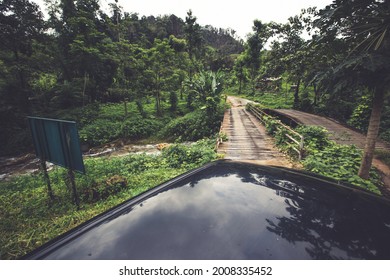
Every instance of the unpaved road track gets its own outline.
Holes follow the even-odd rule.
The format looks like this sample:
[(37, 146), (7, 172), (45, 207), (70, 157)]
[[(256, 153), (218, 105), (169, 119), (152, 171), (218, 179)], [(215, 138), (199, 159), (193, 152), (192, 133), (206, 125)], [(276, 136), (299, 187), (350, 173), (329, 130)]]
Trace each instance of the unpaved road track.
[[(313, 125), (325, 127), (330, 133), (330, 139), (334, 140), (336, 143), (343, 144), (351, 145), (353, 144), (362, 149), (364, 149), (365, 141), (365, 135), (362, 134), (344, 126), (334, 120), (316, 115), (311, 114), (291, 109), (275, 109), (275, 111), (292, 119), (301, 124), (308, 125)], [(387, 143), (381, 141), (377, 141), (376, 146), (377, 149), (387, 150), (390, 151), (390, 145)]]
[(253, 162), (261, 164), (282, 166), (287, 167), (293, 167), (293, 164), (288, 160), (286, 156), (279, 152), (273, 145), (273, 139), (266, 134), (265, 129), (259, 122), (259, 121), (246, 111), (244, 106), (247, 102), (247, 100), (235, 97), (228, 97), (228, 102), (233, 106), (225, 112), (224, 120), (222, 126), (222, 131), (228, 136), (228, 141), (221, 144), (220, 145), (217, 152), (225, 154), (225, 158), (228, 159)]

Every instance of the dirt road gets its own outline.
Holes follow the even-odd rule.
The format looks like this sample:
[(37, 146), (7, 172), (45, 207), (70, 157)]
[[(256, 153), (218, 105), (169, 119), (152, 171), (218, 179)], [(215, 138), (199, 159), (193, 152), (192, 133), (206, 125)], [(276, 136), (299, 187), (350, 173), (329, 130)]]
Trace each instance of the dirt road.
[(288, 167), (293, 167), (293, 164), (288, 160), (286, 156), (279, 152), (273, 145), (273, 139), (266, 134), (265, 129), (252, 115), (245, 111), (245, 105), (248, 101), (247, 100), (235, 97), (228, 97), (228, 102), (233, 106), (229, 110), (225, 112), (224, 120), (222, 126), (222, 131), (227, 134), (228, 141), (220, 144), (218, 152), (225, 154), (225, 158), (234, 160), (255, 162), (255, 163)]
[[(343, 144), (351, 145), (353, 144), (362, 149), (364, 148), (365, 142), (365, 135), (351, 129), (339, 123), (334, 120), (320, 116), (307, 113), (291, 109), (276, 109), (272, 110), (293, 119), (297, 122), (301, 124), (308, 125), (313, 125), (325, 127), (330, 133), (330, 139), (334, 140), (336, 143)], [(390, 145), (386, 143), (381, 141), (377, 141), (376, 148), (390, 151)]]

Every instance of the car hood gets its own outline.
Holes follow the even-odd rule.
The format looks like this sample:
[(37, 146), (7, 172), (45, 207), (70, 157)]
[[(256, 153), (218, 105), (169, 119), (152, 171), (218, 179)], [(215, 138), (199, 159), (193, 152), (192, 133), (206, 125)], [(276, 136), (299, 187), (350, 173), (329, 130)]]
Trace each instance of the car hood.
[(390, 204), (388, 200), (353, 188), (344, 187), (325, 180), (292, 170), (226, 161), (217, 161), (182, 175), (141, 195), (131, 199), (50, 242), (27, 255), (26, 259), (390, 259)]

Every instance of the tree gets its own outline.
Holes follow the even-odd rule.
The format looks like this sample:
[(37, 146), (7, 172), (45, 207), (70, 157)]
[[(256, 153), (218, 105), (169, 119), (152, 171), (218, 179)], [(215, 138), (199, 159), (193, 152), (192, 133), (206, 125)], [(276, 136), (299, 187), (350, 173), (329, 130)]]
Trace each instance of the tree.
[(210, 127), (214, 127), (217, 118), (218, 112), (217, 107), (221, 100), (221, 96), (223, 88), (223, 73), (220, 71), (215, 72), (209, 71), (201, 71), (196, 75), (192, 81), (187, 81), (187, 87), (189, 92), (189, 96), (192, 96), (194, 100), (201, 108), (206, 110), (207, 117)]
[(31, 96), (31, 89), (29, 81), (33, 71), (30, 65), (31, 58), (34, 52), (33, 47), (34, 43), (38, 41), (43, 37), (42, 33), (44, 28), (44, 24), (41, 13), (37, 5), (27, 0), (4, 0), (0, 2), (0, 43), (2, 54), (2, 59), (6, 64), (8, 69), (3, 73), (8, 76), (4, 82), (12, 89), (12, 95), (10, 91), (5, 98), (13, 100), (13, 105), (19, 107), (26, 112), (29, 110), (29, 99)]
[(201, 31), (200, 25), (196, 22), (197, 18), (192, 15), (192, 10), (188, 10), (186, 18), (184, 32), (185, 30), (185, 37), (187, 41), (187, 49), (191, 63), (188, 72), (191, 80), (193, 75), (197, 57), (199, 55), (202, 44), (202, 39), (200, 29)]
[(274, 73), (280, 74), (285, 71), (288, 73), (289, 80), (295, 84), (294, 97), (294, 107), (298, 109), (299, 103), (299, 91), (308, 67), (310, 55), (307, 42), (301, 37), (304, 29), (302, 14), (300, 16), (290, 17), (287, 24), (280, 24), (272, 23), (269, 25), (272, 30), (273, 35), (277, 37), (278, 40), (273, 42), (271, 50), (267, 60), (267, 64), (272, 66), (271, 68)]
[(239, 87), (238, 95), (239, 94), (241, 94), (243, 85), (245, 82), (247, 78), (245, 66), (245, 58), (244, 54), (241, 54), (236, 58), (233, 69), (235, 77), (238, 79)]
[(390, 1), (362, 0), (355, 1), (349, 0), (337, 0), (319, 12), (318, 17), (315, 23), (319, 30), (319, 41), (326, 42), (334, 38), (341, 38), (348, 44), (349, 50), (349, 55), (342, 58), (337, 64), (332, 73), (334, 77), (338, 77), (334, 81), (342, 88), (346, 86), (361, 87), (369, 89), (372, 93), (373, 97), (372, 110), (366, 140), (363, 157), (359, 172), (359, 176), (366, 179), (369, 177), (369, 171), (371, 167), (375, 147), (376, 139), (378, 135), (382, 105), (383, 105), (385, 97), (389, 95), (390, 89), (390, 35), (388, 31), (390, 27)]
[(156, 39), (152, 48), (147, 51), (147, 69), (145, 73), (148, 78), (147, 85), (144, 86), (149, 87), (155, 98), (156, 102), (156, 112), (157, 116), (162, 116), (162, 110), (161, 101), (163, 92), (169, 92), (177, 90), (180, 86), (180, 75), (178, 71), (180, 72), (177, 58), (175, 52), (171, 47), (167, 39), (163, 40)]
[(57, 59), (62, 70), (57, 96), (61, 99), (60, 106), (80, 104), (79, 100), (92, 102), (102, 99), (111, 85), (117, 68), (118, 63), (115, 53), (115, 46), (112, 41), (103, 31), (102, 25), (97, 15), (100, 13), (98, 0), (79, 0), (75, 1), (65, 0), (61, 0), (58, 4), (54, 1), (50, 1), (51, 19), (52, 26), (56, 32), (57, 44)]
[(268, 26), (260, 21), (255, 19), (253, 29), (254, 33), (250, 34), (248, 38), (245, 52), (245, 56), (246, 64), (249, 70), (249, 74), (252, 87), (252, 94), (255, 94), (256, 82), (261, 63), (261, 52), (264, 46), (270, 35), (269, 33)]

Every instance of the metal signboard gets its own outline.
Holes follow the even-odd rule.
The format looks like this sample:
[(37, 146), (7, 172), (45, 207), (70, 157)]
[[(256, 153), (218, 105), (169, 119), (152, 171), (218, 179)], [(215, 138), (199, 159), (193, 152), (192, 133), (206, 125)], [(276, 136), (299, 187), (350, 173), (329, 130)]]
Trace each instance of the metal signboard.
[(75, 122), (71, 121), (32, 117), (28, 117), (28, 119), (32, 135), (34, 145), (37, 156), (44, 161), (48, 161), (66, 168), (70, 170), (85, 174), (85, 169), (82, 156), (77, 128)]

